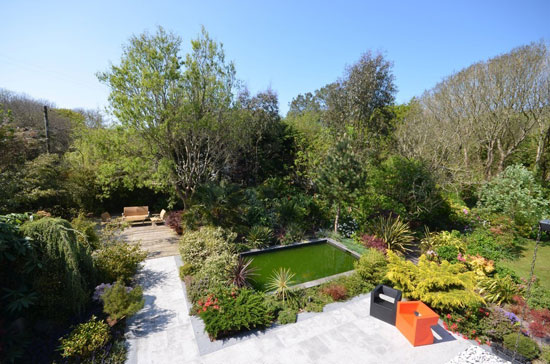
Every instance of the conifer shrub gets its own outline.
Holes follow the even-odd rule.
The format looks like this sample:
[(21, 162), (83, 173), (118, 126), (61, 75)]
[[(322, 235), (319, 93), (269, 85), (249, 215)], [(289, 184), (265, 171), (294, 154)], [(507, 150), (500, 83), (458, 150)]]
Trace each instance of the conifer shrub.
[(196, 312), (202, 319), (205, 325), (205, 329), (212, 341), (244, 330), (249, 330), (255, 328), (262, 328), (270, 324), (273, 318), (271, 313), (268, 309), (264, 302), (265, 298), (263, 293), (248, 288), (238, 289), (233, 289), (225, 287), (219, 287), (211, 293), (198, 300), (195, 306)]
[(457, 258), (459, 253), (458, 249), (454, 246), (441, 246), (435, 250), (440, 260), (445, 260), (451, 263), (455, 263), (458, 261)]
[(278, 321), (279, 323), (284, 325), (285, 324), (295, 323), (297, 319), (297, 313), (295, 310), (287, 308), (279, 312), (278, 317)]
[(71, 225), (78, 231), (77, 238), (80, 243), (85, 246), (89, 247), (92, 251), (98, 249), (100, 245), (100, 240), (98, 235), (95, 229), (96, 223), (86, 218), (82, 212), (78, 216), (71, 221)]
[(382, 283), (386, 274), (387, 270), (387, 263), (385, 255), (377, 249), (370, 248), (362, 255), (358, 261), (354, 262), (355, 272), (361, 279), (374, 285)]
[(133, 315), (139, 311), (144, 305), (143, 292), (141, 286), (137, 286), (133, 288), (125, 286), (122, 281), (118, 281), (111, 287), (106, 288), (101, 296), (104, 306), (104, 312), (108, 314), (113, 323), (114, 322)]
[(475, 272), (465, 271), (465, 266), (459, 263), (454, 264), (444, 261), (440, 264), (428, 261), (425, 255), (421, 256), (417, 265), (401, 258), (392, 252), (388, 250), (388, 272), (386, 276), (393, 284), (395, 288), (402, 290), (405, 296), (414, 299), (418, 299), (434, 308), (446, 311), (452, 311), (461, 309), (471, 306), (476, 306), (484, 302), (481, 296), (475, 292), (476, 282)]
[(38, 220), (26, 223), (21, 226), (21, 231), (33, 240), (32, 243), (38, 253), (42, 267), (33, 286), (41, 298), (38, 303), (47, 315), (61, 319), (71, 314), (81, 312), (89, 299), (95, 279), (95, 272), (91, 255), (89, 249), (79, 242), (74, 229), (68, 221), (58, 218), (45, 217)]

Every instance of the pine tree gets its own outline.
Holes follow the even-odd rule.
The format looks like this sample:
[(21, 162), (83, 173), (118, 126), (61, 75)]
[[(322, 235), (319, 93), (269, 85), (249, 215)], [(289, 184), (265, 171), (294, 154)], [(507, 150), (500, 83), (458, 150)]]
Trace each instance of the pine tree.
[(342, 206), (346, 203), (351, 203), (355, 197), (364, 180), (364, 173), (358, 158), (351, 146), (349, 139), (345, 135), (342, 139), (338, 141), (327, 155), (323, 164), (315, 181), (322, 195), (326, 197), (335, 208), (334, 232), (338, 231), (338, 222), (340, 215)]

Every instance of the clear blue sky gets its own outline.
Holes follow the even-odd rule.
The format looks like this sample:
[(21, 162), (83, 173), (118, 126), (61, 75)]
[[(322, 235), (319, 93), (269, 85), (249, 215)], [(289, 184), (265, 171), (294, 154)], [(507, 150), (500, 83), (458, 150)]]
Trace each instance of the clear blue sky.
[(365, 50), (381, 50), (393, 63), (398, 88), (397, 101), (404, 102), (430, 88), (444, 77), (476, 61), (486, 59), (532, 41), (550, 40), (550, 0), (500, 1), (295, 1), (116, 1), (22, 1), (1, 0), (0, 7), (0, 87), (52, 101), (60, 107), (102, 108), (107, 105), (108, 89), (97, 81), (95, 72), (107, 69), (109, 62), (117, 63), (120, 58), (121, 46), (131, 35), (155, 29), (159, 24), (182, 37), (187, 51), (190, 39), (195, 37), (203, 24), (214, 39), (224, 43), (227, 57), (235, 61), (238, 75), (253, 93), (270, 87), (278, 93), (282, 115), (288, 110), (288, 104), (297, 94), (312, 91), (338, 78), (347, 64), (354, 63)]

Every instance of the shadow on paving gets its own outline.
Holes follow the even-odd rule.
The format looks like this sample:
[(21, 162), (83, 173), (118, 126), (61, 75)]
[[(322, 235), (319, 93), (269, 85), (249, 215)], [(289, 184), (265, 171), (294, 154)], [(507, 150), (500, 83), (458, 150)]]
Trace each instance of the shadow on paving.
[(132, 321), (128, 327), (130, 333), (135, 337), (144, 337), (165, 330), (172, 320), (176, 315), (175, 311), (160, 308), (155, 305), (156, 296), (144, 295), (145, 303), (144, 309), (134, 316), (132, 317)]
[(147, 268), (142, 268), (138, 274), (137, 280), (142, 287), (144, 291), (157, 287), (162, 286), (168, 277), (167, 273), (159, 271), (155, 271)]

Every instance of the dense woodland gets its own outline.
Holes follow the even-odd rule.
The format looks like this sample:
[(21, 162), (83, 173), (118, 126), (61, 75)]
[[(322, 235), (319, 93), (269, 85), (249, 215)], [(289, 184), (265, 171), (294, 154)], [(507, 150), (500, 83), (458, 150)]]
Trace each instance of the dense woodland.
[[(188, 236), (209, 227), (207, 239), (231, 241), (232, 253), (273, 244), (285, 244), (313, 236), (329, 235), (353, 245), (382, 250), (387, 257), (376, 257), (389, 272), (386, 278), (414, 298), (420, 298), (444, 312), (464, 314), (464, 305), (479, 305), (492, 291), (498, 304), (511, 303), (522, 291), (520, 278), (527, 278), (498, 262), (517, 259), (534, 242), (537, 221), (550, 215), (550, 47), (542, 41), (522, 46), (449, 75), (431, 89), (402, 105), (395, 102), (397, 87), (392, 63), (384, 54), (367, 51), (352, 64), (344, 67), (341, 77), (319, 89), (295, 96), (285, 117), (280, 114), (276, 90), (267, 89), (252, 95), (237, 75), (237, 65), (226, 59), (223, 46), (204, 31), (191, 41), (191, 52), (182, 55), (180, 37), (161, 28), (154, 32), (133, 36), (124, 47), (121, 59), (97, 76), (110, 90), (108, 112), (59, 109), (52, 103), (4, 90), (0, 92), (0, 214), (40, 212), (54, 216), (27, 223), (24, 217), (3, 218), (1, 259), (12, 262), (6, 237), (34, 236), (49, 246), (41, 232), (61, 234), (67, 219), (76, 229), (86, 230), (85, 219), (106, 211), (119, 215), (124, 206), (148, 205), (152, 211), (171, 210), (167, 222), (191, 242), (199, 238)], [(86, 305), (83, 292), (92, 291), (96, 284), (121, 280), (120, 274), (109, 273), (105, 261), (111, 246), (86, 242), (88, 252), (71, 250), (81, 276), (68, 279), (81, 285), (72, 289), (74, 306), (60, 320), (66, 323)], [(411, 281), (433, 274), (460, 279), (440, 289), (452, 293), (453, 297), (427, 296)], [(24, 291), (14, 279), (2, 276), (1, 286), (28, 298), (30, 286), (40, 294), (58, 289), (29, 277)], [(478, 294), (473, 272), (491, 261), (494, 266)], [(535, 283), (539, 299), (529, 307), (549, 310), (550, 292)], [(31, 298), (26, 318), (51, 314), (52, 305), (39, 305)], [(43, 106), (49, 106), (51, 153), (46, 152)], [(507, 274), (516, 281), (503, 300), (496, 287)], [(14, 312), (27, 312), (27, 307), (13, 308), (15, 294), (0, 296), (0, 303)], [(422, 254), (419, 265), (409, 267), (395, 254), (408, 256)], [(203, 260), (183, 274), (200, 281)], [(477, 257), (486, 261), (464, 263), (472, 272), (446, 266)], [(63, 237), (69, 246), (78, 246), (78, 235)], [(385, 275), (370, 271), (365, 273), (373, 283)], [(218, 265), (242, 264), (225, 255)], [(53, 218), (52, 227), (35, 224)], [(57, 259), (54, 272), (65, 274)], [(136, 256), (133, 271), (144, 257)]]

